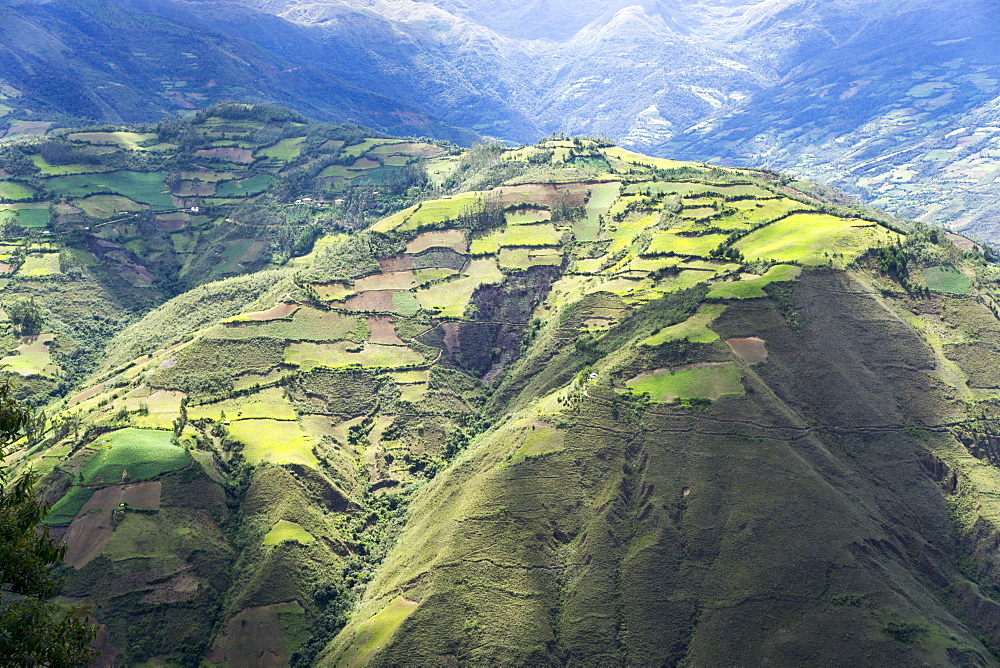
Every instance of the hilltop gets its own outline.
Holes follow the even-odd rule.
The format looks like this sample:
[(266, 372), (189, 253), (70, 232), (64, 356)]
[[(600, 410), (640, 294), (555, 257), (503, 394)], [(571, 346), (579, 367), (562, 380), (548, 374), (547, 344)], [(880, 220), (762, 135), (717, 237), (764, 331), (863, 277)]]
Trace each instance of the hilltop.
[[(996, 665), (996, 483), (998, 308), (999, 271), (977, 243), (857, 205), (830, 191), (776, 173), (646, 157), (601, 140), (555, 137), (515, 149), (483, 144), (470, 150), (368, 135), (317, 141), (292, 117), (267, 146), (201, 148), (221, 163), (248, 152), (253, 161), (302, 162), (302, 190), (276, 189), (295, 180), (285, 167), (256, 202), (234, 202), (222, 222), (304, 206), (321, 217), (323, 178), (342, 194), (327, 211), (336, 220), (295, 259), (192, 275), (190, 288), (115, 331), (77, 382), (45, 407), (48, 421), (30, 434), (15, 462), (44, 472), (50, 524), (67, 542), (65, 598), (92, 601), (108, 653), (122, 663), (458, 664), (855, 662)], [(13, 359), (42, 354), (59, 310), (50, 301)], [(397, 165), (425, 178), (387, 196), (376, 175)], [(346, 206), (360, 191), (385, 208), (359, 216)], [(191, 178), (181, 188), (228, 181)], [(172, 142), (161, 130), (145, 148)], [(212, 116), (200, 122), (228, 134)]]

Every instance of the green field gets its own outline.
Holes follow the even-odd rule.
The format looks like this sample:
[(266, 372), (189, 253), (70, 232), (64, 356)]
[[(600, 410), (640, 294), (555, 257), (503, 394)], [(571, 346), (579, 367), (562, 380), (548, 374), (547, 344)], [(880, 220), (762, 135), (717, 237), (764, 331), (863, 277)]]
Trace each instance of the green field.
[(0, 204), (0, 224), (12, 223), (22, 227), (37, 229), (47, 227), (49, 220), (49, 203), (40, 203), (10, 204)]
[(48, 345), (56, 338), (51, 334), (43, 334), (18, 346), (15, 350), (16, 354), (0, 359), (0, 364), (5, 370), (25, 376), (56, 376), (60, 371), (59, 367), (53, 364)]
[(723, 234), (711, 234), (700, 236), (681, 236), (671, 231), (658, 231), (653, 233), (653, 240), (644, 254), (649, 256), (673, 254), (677, 255), (701, 257), (709, 257), (710, 251), (717, 247), (726, 240), (727, 236)]
[(641, 342), (641, 345), (652, 346), (657, 346), (670, 341), (685, 339), (694, 343), (710, 343), (719, 339), (718, 334), (710, 329), (709, 325), (722, 314), (726, 307), (722, 304), (703, 304), (696, 313), (684, 322), (662, 329), (657, 333)]
[(253, 322), (239, 316), (229, 321), (238, 324), (216, 329), (211, 336), (215, 338), (241, 338), (266, 337), (296, 341), (335, 341), (349, 338), (358, 327), (358, 317), (333, 311), (325, 311), (308, 307), (301, 307), (289, 318)]
[(286, 542), (297, 542), (303, 544), (309, 544), (317, 539), (297, 523), (284, 520), (279, 520), (268, 533), (263, 537), (263, 545), (276, 545)]
[(80, 474), (84, 485), (108, 484), (146, 480), (170, 471), (185, 467), (192, 461), (185, 449), (172, 443), (172, 433), (168, 431), (132, 428), (126, 428), (104, 435), (95, 444), (98, 450), (81, 469)]
[(74, 201), (74, 205), (81, 209), (89, 216), (96, 218), (109, 218), (116, 217), (121, 211), (130, 212), (139, 211), (147, 208), (126, 197), (118, 195), (95, 195), (83, 199)]
[(392, 297), (393, 307), (393, 312), (404, 317), (411, 317), (420, 312), (421, 306), (416, 296), (413, 292), (409, 291), (394, 292)]
[(244, 444), (243, 455), (250, 463), (257, 464), (265, 461), (276, 464), (298, 464), (313, 467), (318, 463), (313, 453), (314, 439), (307, 434), (296, 421), (285, 421), (269, 419), (246, 419), (232, 422), (228, 429), (232, 437)]
[(222, 182), (218, 183), (216, 187), (215, 194), (219, 197), (233, 197), (248, 196), (258, 194), (266, 190), (275, 178), (267, 174), (257, 174), (246, 179)]
[(971, 285), (968, 278), (953, 266), (935, 266), (924, 268), (922, 271), (927, 287), (934, 291), (965, 295), (970, 293)]
[(298, 158), (301, 153), (301, 145), (305, 141), (305, 137), (299, 137), (295, 138), (286, 138), (271, 146), (258, 151), (258, 156), (278, 159), (286, 162)]
[(406, 599), (401, 596), (395, 599), (384, 608), (368, 620), (360, 624), (351, 643), (344, 651), (336, 663), (339, 665), (352, 666), (366, 665), (373, 656), (392, 636), (400, 626), (418, 607), (418, 603)]
[(797, 279), (803, 268), (792, 265), (775, 265), (759, 278), (721, 283), (712, 286), (706, 297), (717, 299), (738, 299), (761, 298), (766, 297), (763, 287), (774, 282), (791, 281)]
[(157, 139), (157, 135), (152, 133), (140, 134), (135, 132), (88, 132), (69, 134), (67, 140), (83, 142), (100, 145), (113, 145), (128, 150), (149, 150), (142, 147), (139, 143), (145, 143)]
[(292, 406), (285, 397), (281, 388), (269, 387), (255, 394), (244, 396), (236, 397), (219, 402), (188, 407), (187, 411), (190, 419), (209, 419), (223, 421), (228, 419), (234, 421), (250, 419), (270, 419), (295, 421), (296, 413)]
[(33, 194), (32, 190), (22, 184), (11, 181), (0, 181), (0, 199), (16, 201), (30, 198)]
[(900, 236), (883, 227), (855, 219), (846, 219), (819, 213), (796, 213), (764, 227), (746, 236), (733, 246), (749, 260), (764, 259), (808, 265), (826, 264), (836, 255), (842, 256), (834, 261), (835, 266), (843, 266), (879, 243), (886, 244), (896, 241)]
[(550, 223), (515, 225), (496, 230), (485, 236), (473, 239), (470, 245), (469, 252), (473, 255), (496, 254), (501, 248), (513, 247), (557, 246), (561, 241), (563, 233), (558, 230)]
[(45, 523), (53, 525), (68, 524), (79, 512), (93, 494), (95, 490), (74, 486), (57, 502), (52, 506), (46, 518)]
[(57, 176), (79, 174), (105, 172), (112, 171), (111, 168), (100, 165), (78, 164), (58, 165), (52, 165), (45, 160), (43, 156), (39, 154), (31, 156), (33, 163), (40, 169), (42, 176)]
[(267, 247), (262, 242), (246, 239), (236, 239), (228, 242), (219, 256), (223, 261), (215, 265), (210, 272), (212, 276), (222, 276), (241, 273), (245, 270), (241, 263), (245, 262), (250, 263), (258, 260), (257, 251), (262, 251)]
[(457, 219), (464, 209), (481, 198), (480, 193), (472, 192), (462, 194), (446, 199), (432, 200), (424, 202), (396, 213), (376, 223), (372, 229), (379, 232), (386, 232), (397, 229), (401, 231), (418, 230), (425, 226)]
[(435, 311), (441, 316), (462, 317), (476, 289), (483, 284), (493, 284), (503, 280), (504, 276), (493, 257), (488, 257), (471, 261), (466, 271), (463, 272), (460, 278), (436, 284), (416, 291), (416, 298), (424, 309)]
[(619, 195), (620, 185), (617, 181), (595, 185), (591, 188), (591, 196), (586, 205), (586, 216), (573, 222), (573, 233), (577, 241), (593, 241), (598, 239), (600, 234), (600, 222), (601, 216), (605, 215), (615, 202)]
[(415, 281), (421, 286), (444, 280), (459, 273), (457, 270), (446, 268), (432, 268), (416, 270), (413, 273)]
[(343, 147), (341, 153), (344, 156), (359, 157), (373, 148), (380, 145), (388, 144), (403, 143), (402, 140), (371, 138), (363, 140), (360, 144)]
[(27, 277), (40, 277), (61, 274), (60, 253), (34, 253), (27, 256), (17, 273), (18, 276)]
[(118, 171), (99, 174), (84, 174), (51, 178), (47, 182), (48, 187), (63, 197), (72, 198), (81, 198), (100, 193), (117, 193), (151, 206), (155, 209), (166, 209), (173, 208), (173, 202), (164, 182), (166, 174), (162, 172), (145, 173), (141, 172)]
[(655, 402), (668, 403), (678, 399), (707, 399), (714, 400), (726, 395), (742, 395), (744, 391), (741, 383), (739, 367), (732, 363), (719, 363), (715, 364), (697, 365), (674, 372), (669, 369), (661, 369), (639, 375), (626, 383), (633, 392), (648, 393)]
[(522, 248), (502, 248), (499, 254), (498, 263), (501, 268), (513, 270), (525, 270), (533, 266), (557, 266), (561, 265), (563, 257), (558, 248), (542, 248), (536, 249), (520, 247)]

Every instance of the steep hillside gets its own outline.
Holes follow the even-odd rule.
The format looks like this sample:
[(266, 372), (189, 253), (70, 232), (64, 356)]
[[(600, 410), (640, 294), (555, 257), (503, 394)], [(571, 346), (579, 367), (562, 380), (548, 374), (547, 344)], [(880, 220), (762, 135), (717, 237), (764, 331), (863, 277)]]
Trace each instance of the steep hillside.
[[(1, 301), (8, 310), (2, 342), (8, 352), (18, 347), (17, 334), (38, 337), (0, 360), (1, 372), (29, 377), (21, 396), (34, 404), (46, 403), (90, 373), (108, 337), (172, 296), (218, 278), (294, 265), (325, 233), (357, 229), (413, 201), (420, 192), (439, 189), (457, 163), (451, 144), (393, 139), (359, 126), (320, 124), (278, 107), (218, 104), (186, 121), (166, 122), (146, 127), (112, 126), (50, 129), (46, 134), (0, 143), (0, 270), (4, 283)], [(212, 318), (238, 310), (249, 298), (236, 293)], [(28, 308), (29, 324), (19, 313)]]
[[(188, 113), (230, 99), (274, 102), (289, 105), (322, 120), (359, 123), (400, 134), (420, 134), (471, 143), (477, 134), (445, 123), (412, 95), (404, 99), (382, 86), (375, 90), (352, 77), (354, 67), (339, 74), (335, 68), (319, 69), (254, 42), (267, 38), (278, 44), (292, 44), (291, 55), (324, 50), (309, 32), (286, 21), (229, 3), (177, 2), (170, 0), (1, 0), (0, 11), (0, 134), (30, 131), (35, 123), (69, 118), (131, 123), (155, 121), (170, 113)], [(238, 29), (227, 33), (227, 22)]]
[(329, 235), (290, 267), (207, 283), (162, 305), (112, 339), (90, 380), (48, 408), (52, 427), (32, 433), (15, 461), (44, 472), (52, 528), (67, 541), (65, 598), (89, 600), (107, 633), (103, 646), (119, 662), (297, 665), (502, 664), (717, 664), (819, 662), (998, 664), (995, 469), (1000, 331), (994, 298), (1000, 274), (966, 239), (920, 226), (904, 227), (883, 212), (825, 202), (813, 187), (775, 174), (650, 158), (595, 140), (553, 140), (517, 149), (481, 147), (454, 157), (450, 196), (422, 199), (359, 232)]

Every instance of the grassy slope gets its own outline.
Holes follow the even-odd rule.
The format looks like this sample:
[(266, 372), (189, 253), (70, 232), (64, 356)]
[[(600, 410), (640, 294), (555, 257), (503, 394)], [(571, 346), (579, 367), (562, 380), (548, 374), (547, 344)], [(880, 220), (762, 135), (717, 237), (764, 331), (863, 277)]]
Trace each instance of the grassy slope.
[[(159, 650), (121, 627), (128, 614), (155, 598), (167, 633), (194, 607), (209, 616), (192, 647), (204, 641), (209, 661), (240, 660), (243, 620), (262, 625), (253, 649), (280, 657), (325, 648), (322, 663), (579, 663), (707, 664), (859, 661), (905, 663), (992, 659), (975, 636), (989, 633), (989, 605), (959, 573), (948, 501), (929, 474), (940, 460), (962, 472), (966, 497), (994, 483), (992, 469), (976, 465), (951, 434), (967, 413), (958, 398), (1000, 386), (977, 342), (1000, 340), (994, 331), (944, 332), (931, 350), (896, 311), (893, 282), (867, 270), (802, 269), (818, 263), (838, 267), (891, 234), (868, 222), (812, 212), (775, 220), (800, 205), (727, 171), (658, 162), (660, 181), (619, 200), (617, 183), (576, 183), (575, 167), (521, 177), (526, 207), (569, 202), (587, 219), (528, 224), (516, 218), (497, 233), (458, 231), (454, 222), (481, 194), (437, 200), (381, 221), (386, 236), (332, 237), (291, 272), (273, 272), (212, 283), (173, 300), (117, 336), (93, 382), (67, 413), (104, 432), (128, 425), (174, 426), (197, 462), (176, 473), (153, 472), (168, 495), (170, 476), (227, 481), (238, 520), (202, 526), (174, 492), (158, 514), (130, 515), (87, 549), (94, 559), (70, 578), (71, 590), (93, 591), (126, 661), (182, 655), (170, 636), (148, 630)], [(201, 595), (179, 574), (170, 594), (142, 589), (121, 598), (137, 577), (129, 555), (142, 557), (169, 575), (204, 542), (230, 571)], [(69, 435), (31, 458), (61, 484), (102, 452), (86, 448), (61, 464), (77, 442)], [(355, 600), (347, 592), (364, 593), (342, 633), (308, 639), (303, 624), (318, 619), (330, 595), (350, 608)], [(740, 362), (721, 339), (749, 336), (766, 339), (768, 361), (750, 368)], [(653, 404), (629, 394), (627, 382), (657, 369), (675, 370)], [(70, 491), (53, 523), (96, 524), (83, 491)], [(694, 193), (719, 205), (685, 207), (712, 216), (707, 222), (686, 218), (671, 209), (673, 192)], [(731, 229), (747, 234), (733, 246), (759, 262), (751, 268), (712, 256)], [(962, 519), (971, 526), (993, 508), (978, 500)], [(612, 151), (605, 161), (621, 171), (632, 169), (627, 152)], [(951, 381), (968, 375), (968, 384), (950, 388), (929, 379), (928, 370)], [(529, 268), (535, 248), (559, 261)], [(457, 455), (479, 424), (493, 426)], [(943, 596), (941, 582), (974, 594)], [(455, 174), (482, 185), (484, 181), (459, 167)], [(230, 553), (222, 530), (242, 551)], [(568, 244), (577, 229), (587, 240)]]
[[(951, 436), (932, 431), (899, 429), (905, 420), (927, 428), (958, 418), (962, 410), (941, 387), (925, 393), (932, 354), (914, 332), (888, 314), (874, 293), (845, 274), (823, 272), (805, 276), (793, 296), (806, 324), (802, 331), (791, 330), (771, 301), (735, 305), (713, 325), (723, 336), (757, 334), (768, 340), (769, 364), (743, 373), (751, 394), (719, 401), (705, 414), (668, 406), (618, 410), (598, 380), (546, 419), (566, 431), (561, 449), (516, 463), (515, 454), (537, 402), (482, 437), (454, 468), (433, 481), (414, 502), (409, 521), (355, 618), (324, 657), (331, 664), (359, 653), (365, 620), (401, 593), (419, 604), (373, 663), (426, 662), (446, 653), (460, 662), (534, 663), (561, 662), (660, 664), (685, 660), (701, 664), (857, 661), (951, 663), (950, 650), (989, 656), (940, 595), (934, 577), (962, 582), (953, 553), (948, 505), (925, 470), (926, 458), (963, 449)], [(901, 643), (892, 633), (913, 624), (912, 639)]]

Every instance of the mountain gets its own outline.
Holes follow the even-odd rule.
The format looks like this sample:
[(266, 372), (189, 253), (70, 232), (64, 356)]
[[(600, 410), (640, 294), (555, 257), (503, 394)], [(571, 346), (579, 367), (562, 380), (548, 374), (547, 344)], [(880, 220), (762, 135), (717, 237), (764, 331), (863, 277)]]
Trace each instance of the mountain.
[[(0, 66), (0, 110), (6, 117), (9, 134), (33, 132), (32, 122), (57, 121), (68, 116), (116, 122), (158, 121), (166, 114), (202, 109), (219, 100), (263, 100), (288, 104), (323, 120), (360, 122), (401, 133), (430, 135), (470, 143), (477, 133), (450, 126), (410, 104), (355, 85), (337, 75), (289, 61), (240, 36), (223, 33), (179, 8), (170, 15), (145, 11), (150, 3), (106, 0), (48, 0), (44, 2), (6, 0), (0, 4), (3, 60)], [(268, 34), (296, 45), (297, 52), (310, 42), (310, 35), (287, 22), (232, 6), (225, 9), (249, 36)], [(173, 3), (153, 3), (154, 8), (175, 9)]]
[[(853, 203), (834, 191), (772, 172), (652, 158), (601, 141), (552, 139), (514, 150), (486, 144), (467, 150), (314, 123), (274, 108), (224, 105), (142, 136), (82, 130), (49, 140), (79, 155), (104, 144), (119, 159), (156, 150), (208, 164), (160, 171), (141, 197), (217, 182), (205, 218), (159, 227), (179, 250), (236, 223), (263, 227), (262, 241), (314, 226), (324, 231), (302, 254), (241, 268), (253, 239), (223, 241), (210, 271), (155, 309), (107, 323), (97, 356), (81, 361), (74, 386), (56, 389), (11, 464), (39, 470), (52, 507), (47, 522), (68, 543), (63, 600), (91, 602), (108, 662), (266, 665), (799, 663), (851, 661), (882, 664), (997, 665), (996, 462), (1000, 273), (973, 241)], [(119, 313), (100, 272), (113, 262), (85, 249), (109, 240), (98, 219), (57, 219), (53, 239), (9, 235), (10, 274), (0, 296), (8, 317), (6, 371), (31, 381), (63, 374), (66, 349), (91, 316)], [(104, 195), (112, 171), (51, 202), (53, 210)], [(220, 196), (251, 183), (251, 169), (277, 169), (261, 195)], [(423, 172), (426, 180), (391, 179), (391, 169)], [(41, 178), (11, 182), (59, 193)], [(33, 165), (38, 148), (26, 141), (22, 153)], [(91, 294), (88, 305), (65, 296)]]
[[(470, 144), (479, 134), (529, 143), (550, 132), (609, 136), (623, 146), (655, 155), (777, 169), (829, 184), (902, 215), (990, 239), (998, 239), (995, 155), (999, 63), (992, 37), (1000, 27), (997, 6), (982, 0), (880, 2), (785, 0), (767, 3), (726, 0), (628, 2), (613, 0), (589, 3), (365, 0), (53, 0), (41, 3), (5, 0), (4, 55), (0, 70), (10, 130), (30, 131), (33, 126), (13, 122), (55, 120), (65, 114), (117, 121), (155, 120), (165, 112), (198, 109), (220, 99), (276, 101), (321, 119), (358, 122), (392, 133), (428, 135)], [(130, 51), (123, 43), (150, 44), (148, 51)]]

